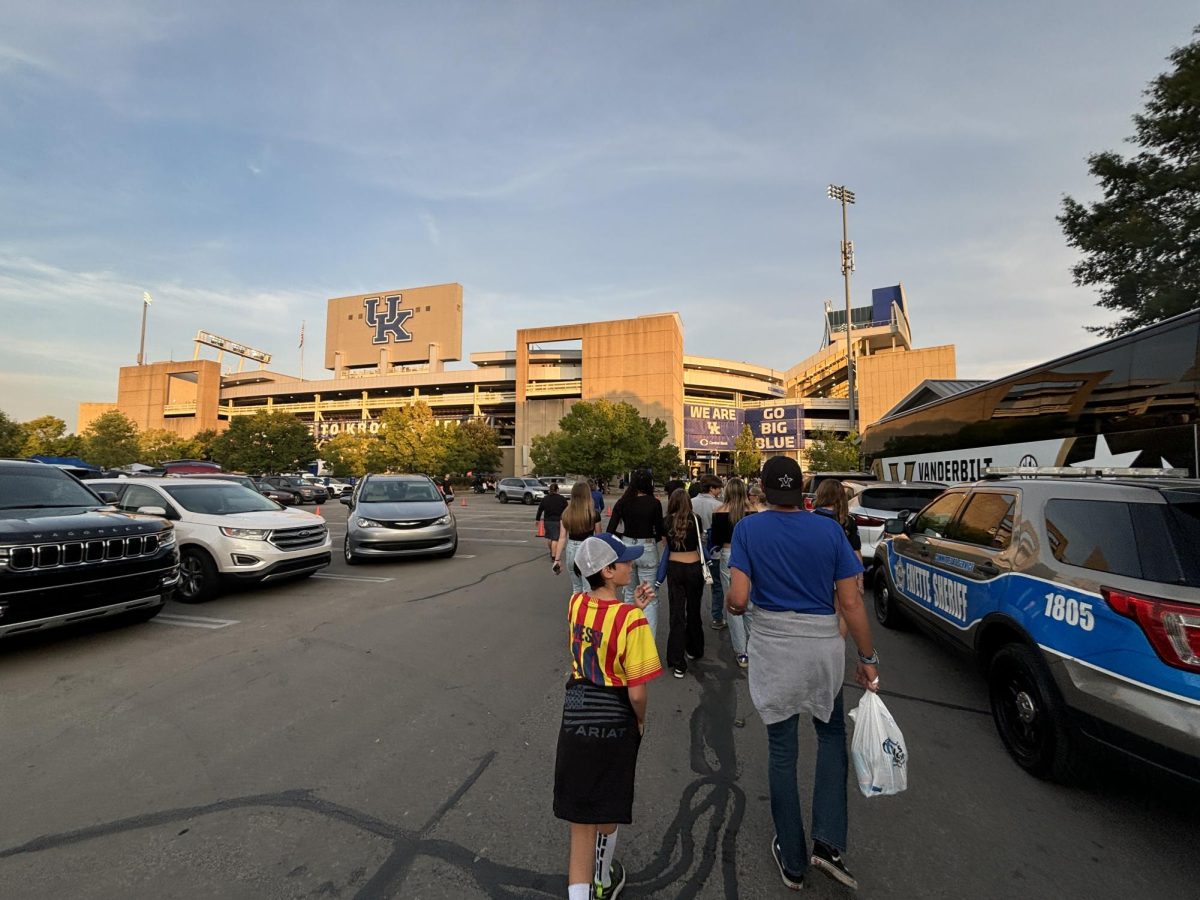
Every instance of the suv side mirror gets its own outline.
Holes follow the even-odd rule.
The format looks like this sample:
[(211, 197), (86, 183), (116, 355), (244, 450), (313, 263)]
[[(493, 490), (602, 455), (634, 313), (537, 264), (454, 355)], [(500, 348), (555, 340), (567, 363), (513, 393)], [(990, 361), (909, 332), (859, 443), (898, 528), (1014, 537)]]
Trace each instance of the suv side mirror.
[(348, 495), (340, 497), (340, 503), (348, 507), (353, 507), (353, 497)]
[(891, 535), (898, 535), (907, 533), (907, 527), (905, 519), (901, 518), (893, 518), (886, 521), (884, 527), (884, 533)]
[(118, 497), (116, 493), (111, 491), (97, 491), (96, 493), (100, 500), (107, 504), (114, 505), (118, 502)]
[(144, 506), (137, 509), (137, 513), (142, 514), (158, 516), (163, 517), (167, 517), (167, 511), (164, 507), (158, 506)]

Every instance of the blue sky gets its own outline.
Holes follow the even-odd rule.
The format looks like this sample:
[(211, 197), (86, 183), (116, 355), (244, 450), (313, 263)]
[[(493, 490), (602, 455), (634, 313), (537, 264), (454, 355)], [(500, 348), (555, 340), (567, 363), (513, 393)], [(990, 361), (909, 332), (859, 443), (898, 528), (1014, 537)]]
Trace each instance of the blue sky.
[(1054, 220), (1062, 195), (1095, 198), (1085, 158), (1100, 149), (1123, 149), (1147, 84), (1200, 20), (1194, 2), (841, 2), (522, 2), (137, 4), (115, 0), (45, 4), (0, 1), (0, 408), (19, 420), (50, 412), (74, 424), (78, 400), (115, 401), (117, 367), (136, 360), (142, 290), (153, 293), (147, 358), (190, 358), (199, 327), (271, 351), (278, 371), (299, 373), (299, 322), (307, 320), (306, 375), (320, 376), (326, 299), (366, 291), (456, 281), (464, 285), (464, 352), (510, 348), (516, 328), (678, 310), (685, 324), (685, 351), (787, 368), (819, 347), (823, 299), (841, 300), (839, 208), (824, 195), (830, 181), (854, 188), (855, 302), (866, 304), (871, 287), (904, 282), (917, 345), (957, 343), (959, 377), (993, 377), (1091, 343), (1082, 326), (1109, 320), (1090, 292), (1071, 285), (1073, 255)]

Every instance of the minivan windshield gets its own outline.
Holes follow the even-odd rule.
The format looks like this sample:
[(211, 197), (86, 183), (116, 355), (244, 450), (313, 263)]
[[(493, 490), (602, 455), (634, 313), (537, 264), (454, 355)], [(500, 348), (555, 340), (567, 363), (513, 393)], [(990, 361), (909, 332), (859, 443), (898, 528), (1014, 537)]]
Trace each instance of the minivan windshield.
[(364, 486), (358, 500), (361, 503), (384, 502), (389, 503), (439, 501), (443, 499), (441, 494), (432, 483), (423, 481), (395, 481), (373, 480)]
[(278, 505), (255, 490), (231, 483), (218, 484), (165, 486), (164, 489), (168, 495), (187, 511), (206, 515), (229, 515), (248, 512), (279, 511)]

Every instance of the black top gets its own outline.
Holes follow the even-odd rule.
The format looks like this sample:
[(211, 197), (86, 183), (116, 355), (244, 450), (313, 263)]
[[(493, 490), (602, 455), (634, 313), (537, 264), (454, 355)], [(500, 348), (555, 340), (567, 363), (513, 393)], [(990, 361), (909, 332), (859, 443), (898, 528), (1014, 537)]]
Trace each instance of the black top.
[[(677, 543), (669, 537), (667, 537), (669, 548), (673, 552), (696, 552), (699, 548), (699, 540), (698, 536), (699, 520), (697, 516), (692, 514), (693, 524), (689, 528), (681, 545)], [(661, 528), (664, 535), (669, 535), (670, 522), (664, 517)]]
[(625, 537), (633, 539), (652, 539), (656, 541), (662, 537), (662, 507), (660, 501), (652, 495), (639, 494), (627, 500), (623, 497), (614, 505), (607, 529), (609, 533), (618, 534), (618, 527), (624, 525), (620, 533)]
[(682, 480), (674, 479), (665, 483), (665, 492), (668, 498), (668, 499), (674, 490), (685, 487), (685, 484)]
[[(857, 552), (861, 552), (861, 539), (858, 533), (858, 528), (856, 523), (852, 517), (847, 517), (846, 521), (841, 524), (852, 549)], [(817, 508), (812, 511), (818, 514), (833, 519), (834, 515), (832, 511), (824, 508)]]
[[(712, 521), (710, 542), (715, 550), (731, 544), (735, 523), (730, 522), (730, 513), (726, 511), (714, 511)], [(754, 510), (746, 510), (746, 516), (753, 514)]]
[(561, 519), (562, 512), (568, 507), (568, 499), (560, 494), (556, 493), (548, 493), (540, 503), (536, 514), (535, 521), (543, 518), (550, 521)]
[(568, 539), (575, 541), (582, 541), (594, 534), (594, 527), (600, 520), (600, 516), (595, 512), (594, 508), (589, 508), (588, 524), (585, 530), (581, 531), (568, 531)]

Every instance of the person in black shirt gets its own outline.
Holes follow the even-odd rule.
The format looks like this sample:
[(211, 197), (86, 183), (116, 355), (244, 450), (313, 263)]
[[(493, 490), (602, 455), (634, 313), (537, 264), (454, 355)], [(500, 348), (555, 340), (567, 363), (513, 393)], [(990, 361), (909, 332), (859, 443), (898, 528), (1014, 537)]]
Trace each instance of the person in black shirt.
[(675, 490), (685, 487), (685, 483), (678, 474), (672, 476), (671, 480), (667, 481), (665, 485), (665, 492), (668, 498), (668, 500)]
[(688, 660), (701, 658), (704, 651), (704, 634), (700, 611), (704, 585), (699, 548), (700, 536), (700, 521), (694, 513), (685, 489), (679, 488), (671, 495), (662, 527), (670, 554), (666, 576), (669, 606), (669, 629), (666, 660), (675, 678), (682, 678), (686, 673)]
[[(654, 495), (653, 481), (647, 473), (636, 473), (626, 491), (613, 507), (606, 532), (617, 535), (628, 545), (643, 546), (643, 554), (634, 562), (636, 581), (624, 587), (623, 602), (633, 604), (636, 583), (654, 585), (659, 559), (659, 544), (662, 538), (662, 504)], [(643, 610), (652, 632), (656, 634), (658, 600), (655, 596)]]
[(557, 483), (551, 483), (546, 494), (540, 503), (534, 521), (545, 520), (544, 533), (550, 554), (553, 558), (555, 554), (555, 546), (559, 538), (561, 517), (568, 504), (567, 499), (559, 494)]

